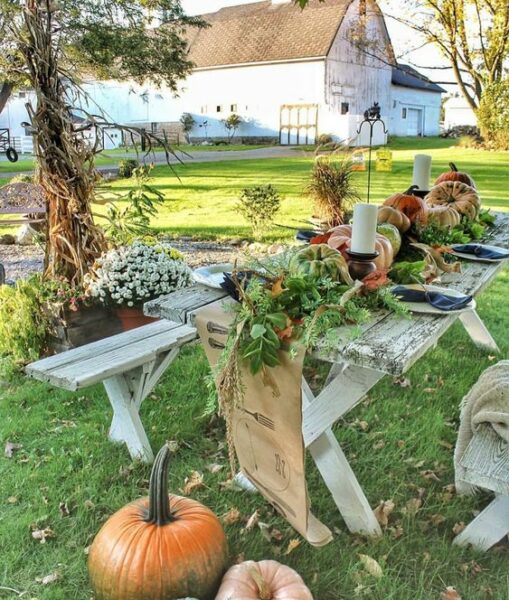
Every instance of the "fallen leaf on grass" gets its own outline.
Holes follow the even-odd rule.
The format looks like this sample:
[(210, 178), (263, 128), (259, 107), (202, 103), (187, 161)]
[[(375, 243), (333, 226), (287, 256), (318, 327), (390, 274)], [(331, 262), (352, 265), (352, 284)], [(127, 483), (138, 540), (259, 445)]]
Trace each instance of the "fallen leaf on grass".
[(418, 512), (422, 505), (422, 499), (420, 498), (413, 498), (407, 502), (402, 512), (411, 516), (416, 514)]
[(216, 463), (212, 463), (206, 466), (206, 467), (209, 472), (213, 474), (217, 473), (223, 469), (224, 467), (224, 465)]
[(436, 474), (434, 471), (428, 469), (420, 472), (421, 476), (429, 480), (440, 481), (440, 479)]
[(439, 443), (439, 445), (448, 450), (452, 450), (453, 446), (454, 445), (450, 443), (445, 440), (440, 440)]
[(203, 478), (203, 474), (196, 471), (193, 471), (190, 476), (185, 479), (184, 483), (184, 487), (182, 491), (185, 496), (189, 495), (193, 491), (202, 487), (204, 487)]
[(60, 502), (59, 505), (59, 510), (62, 517), (64, 517), (69, 516), (70, 512), (68, 506), (66, 502)]
[(465, 528), (466, 526), (464, 522), (458, 522), (453, 526), (452, 531), (455, 535), (459, 535)]
[(9, 496), (7, 499), (7, 503), (10, 504), (16, 504), (18, 502), (18, 498), (15, 496)]
[(14, 452), (22, 448), (22, 444), (15, 443), (7, 441), (5, 445), (4, 454), (6, 458), (12, 458), (14, 454)]
[(485, 569), (482, 568), (481, 565), (474, 560), (470, 561), (471, 562), (461, 564), (460, 566), (460, 570), (465, 574), (469, 574), (473, 576), (475, 576), (484, 571)]
[(259, 519), (259, 511), (255, 510), (251, 516), (249, 518), (244, 529), (245, 531), (249, 531), (255, 527), (258, 523)]
[(377, 520), (382, 527), (387, 527), (389, 520), (389, 516), (394, 511), (395, 505), (392, 500), (383, 501), (383, 499), (374, 511), (375, 516)]
[(380, 578), (383, 576), (383, 572), (381, 566), (376, 560), (369, 556), (364, 554), (359, 554), (359, 558), (362, 563), (365, 570), (371, 575), (376, 578)]
[(272, 542), (273, 540), (277, 541), (281, 541), (284, 535), (277, 529), (270, 525), (260, 521), (259, 520), (257, 524), (262, 535), (268, 542)]
[(32, 529), (32, 536), (34, 540), (39, 540), (42, 545), (46, 542), (46, 539), (50, 539), (56, 537), (55, 532), (49, 527), (42, 529)]
[(231, 525), (236, 523), (240, 520), (241, 516), (240, 512), (237, 508), (232, 508), (220, 518), (225, 525)]
[(410, 379), (401, 377), (402, 378), (395, 378), (393, 379), (393, 383), (394, 385), (398, 385), (403, 388), (411, 387), (411, 383)]
[(42, 585), (48, 585), (59, 581), (63, 578), (59, 572), (53, 572), (41, 578), (42, 577), (38, 577), (34, 580), (38, 583)]
[(446, 521), (446, 519), (443, 515), (439, 514), (433, 514), (430, 519), (431, 524), (435, 526), (439, 526), (440, 525)]
[(404, 530), (403, 529), (400, 525), (397, 525), (394, 527), (389, 528), (390, 533), (391, 532), (393, 539), (397, 539), (401, 538), (404, 534)]
[(448, 586), (445, 591), (441, 593), (441, 597), (440, 595), (441, 600), (461, 600), (461, 596), (454, 587), (450, 586)]
[(167, 441), (167, 445), (170, 452), (174, 453), (178, 451), (179, 447), (179, 442), (175, 440), (169, 440), (171, 441)]
[(291, 539), (285, 552), (284, 551), (284, 555), (288, 555), (292, 552), (298, 547), (299, 547), (301, 543), (301, 539), (293, 538), (295, 539)]

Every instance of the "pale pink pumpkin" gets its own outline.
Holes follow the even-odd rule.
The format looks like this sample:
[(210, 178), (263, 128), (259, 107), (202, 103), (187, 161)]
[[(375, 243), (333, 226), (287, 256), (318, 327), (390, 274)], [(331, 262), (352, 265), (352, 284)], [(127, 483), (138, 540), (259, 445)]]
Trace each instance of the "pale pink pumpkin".
[[(346, 251), (350, 248), (352, 233), (352, 225), (341, 225), (331, 229), (332, 233), (328, 241), (328, 245), (342, 253), (346, 260), (351, 259)], [(394, 252), (390, 241), (384, 235), (376, 233), (375, 250), (380, 254), (374, 261), (378, 269), (387, 269), (392, 265), (394, 258)]]
[(313, 596), (298, 573), (289, 567), (271, 559), (258, 562), (250, 561), (244, 562), (229, 569), (225, 575), (215, 600), (313, 600)]

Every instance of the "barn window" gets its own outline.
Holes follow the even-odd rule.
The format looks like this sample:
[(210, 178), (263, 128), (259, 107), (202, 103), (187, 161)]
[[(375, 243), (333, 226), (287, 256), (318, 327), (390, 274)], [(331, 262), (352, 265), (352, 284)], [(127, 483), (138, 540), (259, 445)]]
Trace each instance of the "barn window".
[(238, 107), (237, 109), (237, 104), (231, 104), (230, 109), (230, 111), (235, 113), (236, 111), (237, 113)]
[(395, 99), (393, 102), (393, 108), (396, 108), (397, 104), (397, 102)]
[(200, 110), (201, 114), (206, 114), (207, 110), (207, 106), (205, 104), (203, 107), (202, 105)]
[(217, 105), (216, 107), (216, 111), (217, 113), (221, 113), (222, 111), (222, 107), (221, 105)]
[(349, 112), (349, 103), (347, 102), (342, 102), (341, 105), (341, 114), (344, 115), (348, 114)]
[(402, 119), (406, 119), (407, 117), (407, 108), (403, 108), (402, 111)]

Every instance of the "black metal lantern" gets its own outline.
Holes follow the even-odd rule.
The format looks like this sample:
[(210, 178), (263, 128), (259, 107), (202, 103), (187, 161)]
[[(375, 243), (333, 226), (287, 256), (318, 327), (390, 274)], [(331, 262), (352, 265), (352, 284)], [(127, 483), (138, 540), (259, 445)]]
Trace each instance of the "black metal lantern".
[(374, 128), (378, 122), (382, 125), (384, 134), (388, 133), (385, 123), (381, 117), (381, 108), (378, 102), (375, 102), (374, 105), (364, 112), (364, 119), (360, 124), (356, 133), (360, 134), (365, 124), (369, 125), (369, 144), (368, 167), (367, 203), (371, 202), (370, 201), (371, 175), (372, 152), (373, 136)]

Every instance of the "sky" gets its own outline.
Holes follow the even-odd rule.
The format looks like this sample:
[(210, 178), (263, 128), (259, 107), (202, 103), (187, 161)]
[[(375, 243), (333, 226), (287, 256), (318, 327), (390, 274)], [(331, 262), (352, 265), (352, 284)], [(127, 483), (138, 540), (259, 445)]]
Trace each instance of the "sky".
[[(431, 45), (422, 46), (423, 40), (416, 40), (416, 32), (388, 17), (386, 21), (396, 54), (400, 62), (420, 66), (442, 66), (446, 65), (437, 48)], [(254, 0), (181, 0), (184, 8), (189, 15), (202, 14), (215, 11), (223, 7), (242, 4), (252, 3)], [(419, 68), (422, 72), (432, 80), (443, 82), (453, 80), (452, 73), (447, 71)], [(383, 11), (390, 15), (390, 8), (387, 0), (378, 0)], [(454, 86), (446, 86), (449, 91), (456, 91)]]

